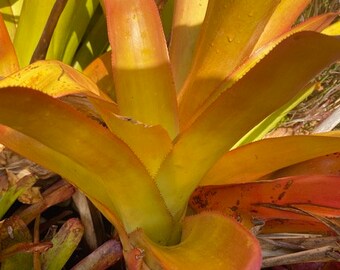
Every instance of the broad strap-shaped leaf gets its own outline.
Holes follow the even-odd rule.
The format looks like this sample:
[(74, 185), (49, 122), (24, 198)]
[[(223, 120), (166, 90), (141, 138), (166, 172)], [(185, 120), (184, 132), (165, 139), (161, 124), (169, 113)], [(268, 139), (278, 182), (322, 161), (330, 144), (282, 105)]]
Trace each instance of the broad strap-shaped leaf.
[(218, 211), (236, 218), (241, 221), (256, 220), (267, 220), (279, 218), (284, 219), (303, 220), (315, 220), (311, 217), (298, 211), (294, 212), (290, 211), (290, 207), (299, 206), (314, 207), (314, 211), (318, 211), (318, 214), (328, 217), (340, 217), (340, 201), (339, 203), (340, 191), (339, 186), (340, 180), (339, 176), (308, 175), (310, 176), (297, 176), (283, 178), (270, 181), (262, 181), (250, 183), (227, 185), (216, 185), (199, 187), (192, 195), (190, 205), (198, 212), (211, 210)]
[(115, 94), (113, 78), (112, 72), (111, 61), (111, 52), (106, 52), (106, 53), (99, 57), (95, 59), (92, 63), (87, 66), (83, 72), (86, 76), (90, 78), (93, 82), (95, 82), (99, 89), (100, 89), (113, 100), (115, 100), (116, 99)]
[[(28, 89), (18, 88), (5, 88), (0, 90), (0, 123), (8, 126), (27, 136), (2, 127), (0, 133), (1, 142), (17, 152), (60, 174), (83, 191), (89, 198), (97, 201), (106, 207), (122, 220), (126, 230), (130, 232), (138, 228), (143, 228), (154, 241), (166, 244), (172, 229), (173, 222), (155, 185), (145, 168), (128, 147), (120, 140), (98, 124), (79, 113), (63, 103), (39, 92)], [(153, 213), (152, 221), (145, 213)]]
[[(326, 27), (336, 18), (337, 14), (335, 13), (324, 14), (311, 18), (295, 27), (263, 46), (255, 52), (240, 66), (227, 77), (214, 91), (201, 107), (199, 111), (196, 115), (196, 117), (202, 112), (213, 102), (225, 91), (230, 88), (233, 84), (239, 80), (252, 68), (269, 53), (276, 46), (285, 39), (291, 36), (292, 34), (303, 31), (320, 31)], [(294, 102), (293, 100), (288, 102)]]
[(295, 23), (299, 16), (311, 1), (312, 0), (282, 0), (278, 6), (268, 22), (265, 28), (254, 49), (256, 50), (284, 33), (290, 30), (293, 24)]
[(329, 26), (321, 32), (328, 35), (332, 35), (335, 36), (340, 35), (340, 21), (336, 22)]
[[(296, 33), (281, 43), (266, 57), (260, 62), (229, 90), (222, 93), (219, 98), (208, 107), (177, 139), (172, 151), (163, 163), (157, 176), (157, 183), (172, 214), (179, 218), (182, 214), (188, 198), (205, 174), (225, 152), (229, 150), (241, 137), (265, 118), (287, 102), (322, 69), (340, 57), (340, 41), (335, 38), (311, 32)], [(174, 200), (174, 194), (181, 194), (181, 197)]]
[(213, 0), (209, 2), (205, 18), (197, 44), (191, 69), (187, 79), (179, 96), (179, 117), (181, 127), (184, 127), (190, 119), (219, 84), (237, 67), (249, 56), (266, 23), (273, 12), (279, 1), (274, 0), (268, 1), (241, 0), (237, 1), (225, 0)]
[(277, 110), (267, 117), (256, 126), (244, 136), (234, 145), (232, 149), (234, 149), (240, 146), (262, 139), (271, 131), (276, 128), (281, 121), (283, 121), (287, 114), (295, 108), (299, 104), (312, 94), (318, 85), (318, 82), (313, 84), (309, 84), (301, 89), (293, 99), (292, 99), (286, 104)]
[[(340, 154), (338, 151), (337, 153), (329, 154), (315, 158), (304, 161), (281, 169), (269, 175), (272, 178), (279, 178), (287, 176), (300, 175), (314, 174), (333, 175), (340, 175)], [(312, 146), (315, 147), (315, 145)]]
[(0, 51), (0, 79), (18, 70), (19, 68), (18, 62), (14, 48), (8, 32), (2, 16), (0, 12), (0, 38), (1, 42)]
[(97, 95), (102, 95), (96, 85), (92, 81), (82, 74), (64, 63), (54, 60), (48, 61), (38, 61), (24, 68), (0, 81), (0, 87), (16, 86), (33, 88), (54, 97), (58, 97), (81, 92), (91, 92)]
[(207, 7), (209, 0), (198, 0), (194, 1), (186, 0), (176, 0), (175, 4), (170, 47), (169, 51), (173, 70), (177, 93), (181, 89), (191, 67), (195, 47), (206, 12)]
[[(289, 136), (285, 137), (266, 139), (245, 145), (226, 153), (209, 171), (201, 180), (200, 185), (214, 185), (243, 183), (247, 182), (254, 181), (270, 173), (297, 163), (336, 152), (340, 152), (340, 138), (327, 136)], [(306, 172), (312, 168), (306, 167)]]
[(109, 38), (112, 50), (112, 64), (113, 76), (117, 101), (121, 115), (124, 115), (150, 125), (160, 125), (167, 130), (172, 139), (178, 134), (178, 128), (176, 94), (166, 44), (158, 11), (156, 6), (154, 0), (132, 0), (128, 1), (120, 0), (106, 0), (105, 4), (107, 15)]
[(148, 239), (140, 230), (133, 233), (131, 238), (136, 247), (145, 249), (145, 260), (150, 269), (167, 269), (190, 270), (198, 269), (217, 270), (253, 270), (260, 269), (261, 265), (261, 254), (259, 244), (253, 235), (238, 223), (231, 219), (216, 213), (206, 212), (194, 216), (186, 217), (183, 223), (183, 227), (182, 240), (178, 245), (166, 247), (158, 245)]
[(162, 162), (170, 151), (172, 147), (172, 142), (167, 132), (160, 126), (149, 126), (130, 118), (117, 115), (116, 112), (105, 106), (104, 102), (98, 99), (90, 99), (113, 134), (114, 134), (128, 145), (142, 162), (148, 170), (151, 176), (155, 176)]

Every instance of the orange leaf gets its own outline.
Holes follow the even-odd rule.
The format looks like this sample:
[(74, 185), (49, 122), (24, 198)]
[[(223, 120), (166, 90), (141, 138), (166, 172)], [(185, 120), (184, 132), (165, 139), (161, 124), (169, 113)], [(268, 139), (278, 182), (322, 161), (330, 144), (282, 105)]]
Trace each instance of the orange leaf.
[(112, 49), (112, 69), (118, 106), (121, 114), (150, 125), (160, 125), (167, 130), (172, 139), (178, 134), (178, 128), (176, 94), (166, 43), (157, 7), (154, 0), (104, 0), (107, 17), (109, 38)]
[(157, 245), (151, 241), (140, 230), (131, 234), (131, 238), (135, 246), (145, 249), (145, 259), (148, 265), (152, 269), (178, 269), (189, 270), (193, 269), (220, 270), (253, 270), (260, 269), (261, 265), (261, 252), (257, 241), (251, 233), (239, 224), (231, 219), (216, 213), (205, 212), (198, 215), (186, 217), (183, 223), (183, 230), (181, 242), (178, 245), (165, 247)]
[(5, 77), (18, 70), (19, 68), (18, 60), (12, 43), (1, 13), (0, 14), (0, 38), (1, 44), (0, 49), (0, 79), (2, 78), (1, 77)]
[[(340, 180), (340, 176), (297, 176), (283, 178), (270, 181), (262, 181), (250, 183), (229, 185), (199, 187), (193, 194), (190, 201), (191, 206), (197, 211), (215, 210), (235, 217), (240, 220), (258, 219), (263, 220), (275, 219), (279, 217), (283, 219), (308, 220), (314, 220), (310, 216), (306, 216), (300, 212), (291, 212), (289, 208), (293, 205), (310, 205), (317, 208), (322, 215), (330, 217), (340, 217), (340, 191), (339, 186)], [(285, 210), (286, 206), (289, 209)]]

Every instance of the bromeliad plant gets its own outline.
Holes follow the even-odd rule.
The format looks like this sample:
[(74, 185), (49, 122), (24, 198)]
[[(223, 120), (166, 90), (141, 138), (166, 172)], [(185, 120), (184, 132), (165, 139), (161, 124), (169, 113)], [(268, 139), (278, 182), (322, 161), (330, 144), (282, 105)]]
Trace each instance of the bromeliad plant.
[[(339, 133), (331, 133), (320, 136), (301, 136), (263, 140), (231, 150), (237, 146), (261, 137), (284, 108), (292, 104), (308, 92), (307, 83), (324, 68), (336, 61), (340, 55), (340, 41), (331, 36), (339, 31), (338, 25), (328, 27), (322, 35), (318, 33), (331, 23), (337, 14), (324, 14), (291, 28), (299, 14), (309, 2), (301, 0), (267, 1), (239, 1), (219, 0), (175, 1), (171, 41), (168, 51), (157, 7), (153, 0), (104, 0), (111, 51), (94, 61), (84, 72), (91, 80), (68, 66), (56, 61), (37, 62), (7, 77), (0, 82), (0, 142), (26, 157), (60, 174), (85, 193), (115, 227), (123, 246), (126, 263), (130, 268), (158, 269), (259, 269), (261, 265), (260, 248), (254, 236), (226, 214), (236, 215), (245, 226), (252, 227), (252, 217), (269, 220), (285, 205), (299, 205), (303, 211), (314, 212), (326, 217), (339, 216), (338, 187), (339, 176), (310, 176), (259, 182), (255, 181), (277, 170), (300, 162), (340, 151)], [(84, 91), (108, 129), (54, 97)], [(186, 217), (189, 198), (198, 185), (207, 193), (194, 194), (191, 205), (216, 210)], [(306, 215), (286, 212), (287, 229), (296, 221), (311, 221)], [(327, 194), (321, 194), (320, 189), (326, 182)], [(314, 173), (332, 173), (329, 167)], [(232, 200), (223, 203), (221, 193)], [(8, 49), (4, 54), (13, 56), (13, 49)]]

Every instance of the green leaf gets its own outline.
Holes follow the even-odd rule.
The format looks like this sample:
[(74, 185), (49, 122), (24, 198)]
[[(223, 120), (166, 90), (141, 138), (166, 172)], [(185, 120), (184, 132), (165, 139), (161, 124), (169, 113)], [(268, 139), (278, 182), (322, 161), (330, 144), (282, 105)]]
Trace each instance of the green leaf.
[(22, 7), (24, 0), (1, 0), (0, 3), (0, 12), (4, 18), (5, 23), (11, 39), (13, 42), (16, 32), (16, 30), (20, 16)]
[(135, 246), (145, 250), (145, 261), (151, 269), (170, 269), (189, 270), (193, 269), (222, 270), (253, 270), (260, 269), (261, 265), (261, 253), (259, 245), (255, 237), (247, 230), (235, 221), (231, 219), (216, 213), (206, 212), (194, 216), (186, 217), (183, 223), (183, 230), (181, 243), (175, 246), (166, 247), (160, 246), (149, 240), (140, 230), (132, 233), (131, 238)]
[[(325, 67), (340, 58), (340, 41), (333, 37), (311, 32), (301, 32), (293, 35), (281, 43), (266, 57), (260, 62), (229, 90), (222, 93), (219, 98), (208, 107), (177, 139), (172, 151), (162, 165), (156, 179), (158, 185), (172, 214), (178, 219), (182, 215), (188, 198), (204, 175), (224, 153), (230, 149), (238, 140), (270, 114), (293, 98), (300, 89), (312, 78)], [(173, 197), (178, 194), (182, 195), (178, 198)]]
[(73, 218), (66, 221), (51, 241), (54, 246), (47, 251), (41, 254), (41, 262), (43, 269), (48, 270), (58, 270), (62, 269), (74, 251), (77, 247), (79, 243), (82, 238), (84, 232), (84, 228), (80, 221), (75, 218)]
[[(0, 141), (15, 151), (60, 174), (80, 189), (91, 199), (105, 206), (117, 217), (122, 221), (128, 233), (138, 228), (143, 228), (154, 241), (165, 244), (169, 238), (172, 231), (173, 221), (163, 201), (155, 184), (140, 161), (124, 143), (98, 124), (79, 113), (63, 103), (39, 92), (28, 89), (18, 88), (2, 88), (0, 92), (0, 123), (17, 130), (18, 133), (4, 127), (0, 129)], [(152, 220), (144, 213), (153, 213)], [(18, 132), (24, 133), (24, 137)]]
[(156, 6), (154, 0), (132, 0), (128, 1), (112, 0), (107, 0), (105, 3), (107, 15), (108, 27), (110, 44), (112, 49), (112, 68), (118, 107), (121, 115), (124, 115), (149, 125), (161, 125), (169, 134), (171, 138), (174, 138), (178, 132), (176, 93), (173, 81), (166, 43), (157, 7)]

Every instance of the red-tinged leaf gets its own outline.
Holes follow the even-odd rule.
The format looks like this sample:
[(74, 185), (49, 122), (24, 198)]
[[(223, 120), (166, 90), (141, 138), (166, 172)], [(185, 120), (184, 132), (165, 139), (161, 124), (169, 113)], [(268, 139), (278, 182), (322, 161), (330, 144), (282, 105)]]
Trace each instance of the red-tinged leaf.
[(299, 176), (295, 177), (290, 177), (269, 181), (230, 185), (210, 186), (199, 187), (193, 194), (190, 201), (190, 205), (197, 211), (215, 210), (235, 217), (242, 221), (243, 217), (247, 220), (251, 219), (269, 220), (279, 218), (283, 219), (304, 220), (314, 220), (311, 217), (298, 211), (292, 212), (290, 208), (293, 205), (310, 205), (319, 209), (323, 216), (340, 217), (340, 191), (339, 186), (340, 180), (340, 176)]
[[(5, 88), (0, 90), (0, 123), (10, 126), (12, 130), (1, 125), (0, 134), (0, 141), (15, 151), (60, 174), (73, 184), (80, 188), (91, 200), (95, 200), (106, 207), (121, 220), (128, 232), (140, 227), (144, 229), (151, 238), (157, 242), (166, 243), (172, 231), (173, 221), (163, 201), (155, 184), (140, 161), (124, 143), (98, 124), (84, 116), (65, 104), (39, 92), (28, 89), (18, 88)], [(152, 221), (145, 213), (153, 213)]]
[(111, 61), (111, 52), (108, 52), (95, 59), (91, 64), (87, 66), (83, 72), (86, 76), (90, 78), (93, 82), (95, 82), (99, 89), (101, 90), (109, 96), (113, 100), (115, 100), (115, 94), (113, 78), (112, 72)]
[(109, 128), (114, 134), (128, 145), (142, 162), (148, 170), (151, 176), (155, 176), (162, 162), (170, 151), (172, 147), (172, 142), (167, 132), (160, 126), (149, 126), (130, 118), (117, 115), (115, 111), (111, 110), (99, 99), (91, 99), (91, 100)]
[[(245, 145), (228, 152), (216, 163), (202, 179), (199, 185), (218, 185), (225, 184), (244, 183), (256, 180), (280, 169), (282, 170), (269, 177), (273, 179), (284, 176), (299, 174), (329, 174), (340, 169), (338, 156), (329, 156), (332, 161), (325, 160), (324, 163), (318, 163), (318, 158), (314, 161), (305, 161), (321, 156), (340, 151), (340, 138), (328, 136), (288, 136), (284, 137), (266, 139)], [(281, 169), (292, 165), (293, 168)], [(322, 167), (328, 163), (329, 167)], [(303, 163), (294, 165), (299, 162)]]
[(190, 69), (192, 63), (195, 46), (197, 41), (206, 12), (209, 0), (189, 1), (191, 0), (175, 0), (174, 14), (172, 24), (172, 29), (170, 46), (169, 51), (175, 82), (177, 93), (181, 89)]
[[(2, 250), (5, 250), (4, 258), (6, 255), (6, 250), (11, 249), (11, 247), (17, 244), (22, 243), (32, 242), (32, 237), (28, 229), (25, 224), (20, 218), (16, 216), (12, 216), (12, 217), (3, 221), (0, 225), (0, 258), (2, 254)], [(1, 263), (1, 269), (14, 269), (31, 270), (33, 267), (33, 258), (32, 254), (26, 253), (17, 253), (0, 262)]]
[[(340, 57), (340, 39), (311, 32), (301, 32), (291, 36), (281, 43), (266, 57), (260, 62), (229, 90), (224, 92), (178, 137), (172, 151), (163, 162), (156, 179), (161, 192), (171, 213), (178, 219), (182, 215), (188, 198), (203, 177), (219, 158), (250, 130), (278, 108), (282, 106), (295, 96), (297, 92), (313, 78), (317, 73)], [(182, 194), (179, 198), (176, 194)]]
[(271, 17), (255, 47), (254, 50), (256, 50), (284, 33), (290, 30), (292, 25), (295, 23), (298, 17), (312, 0), (282, 0)]
[(101, 94), (98, 88), (92, 81), (82, 74), (64, 63), (54, 60), (48, 61), (38, 61), (24, 68), (0, 81), (0, 88), (16, 86), (25, 87), (29, 87), (40, 91), (54, 97), (58, 97), (70, 94), (82, 92), (91, 92), (100, 96)]
[(296, 164), (290, 166), (279, 170), (270, 175), (271, 179), (279, 178), (287, 176), (300, 175), (315, 174), (332, 175), (336, 175), (340, 176), (340, 153), (338, 152), (336, 153), (330, 154), (316, 158), (312, 159)]
[(205, 18), (195, 51), (191, 69), (182, 89), (179, 96), (179, 117), (181, 128), (185, 126), (195, 113), (220, 83), (236, 68), (249, 57), (252, 50), (279, 1), (257, 1), (241, 0), (235, 1), (227, 0), (211, 0), (209, 2)]
[(162, 247), (149, 240), (140, 230), (133, 233), (131, 238), (135, 246), (144, 249), (145, 253), (145, 260), (148, 266), (152, 269), (179, 269), (187, 270), (191, 269), (232, 270), (253, 270), (260, 269), (261, 265), (261, 253), (258, 243), (253, 235), (242, 226), (231, 219), (216, 213), (210, 213), (206, 212), (195, 216), (186, 217), (183, 223), (182, 241), (177, 246)]
[(0, 51), (0, 78), (5, 77), (18, 70), (19, 66), (15, 51), (8, 32), (2, 16), (0, 12), (0, 38), (1, 42)]
[(160, 125), (167, 130), (171, 138), (174, 138), (178, 132), (176, 93), (174, 85), (166, 43), (158, 11), (156, 6), (154, 0), (132, 0), (128, 1), (122, 0), (104, 0), (107, 15), (108, 29), (110, 44), (112, 48), (112, 64), (113, 76), (117, 101), (121, 114), (131, 117), (137, 120), (150, 125)]
[(275, 218), (277, 219), (266, 220), (265, 224), (261, 230), (261, 234), (282, 233), (305, 233), (308, 229), (308, 233), (315, 234), (322, 234), (331, 233), (332, 231), (330, 228), (318, 221), (314, 220), (306, 221), (308, 220), (301, 220), (285, 219)]

